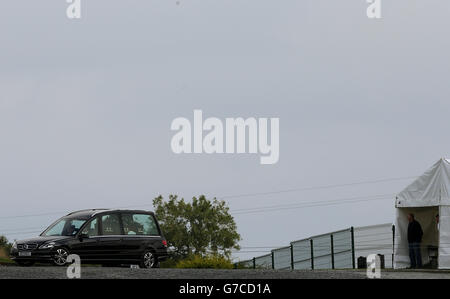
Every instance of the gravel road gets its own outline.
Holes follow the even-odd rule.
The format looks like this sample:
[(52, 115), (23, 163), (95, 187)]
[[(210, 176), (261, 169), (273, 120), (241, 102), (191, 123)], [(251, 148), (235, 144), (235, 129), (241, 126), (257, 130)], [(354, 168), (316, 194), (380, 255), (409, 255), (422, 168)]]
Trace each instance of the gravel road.
[[(240, 270), (190, 269), (141, 269), (119, 268), (82, 267), (81, 274), (81, 278), (92, 279), (100, 278), (117, 279), (206, 279), (210, 278), (219, 279), (366, 279), (365, 271), (357, 270), (281, 270), (256, 270), (250, 269)], [(52, 279), (61, 279), (66, 278), (66, 268), (52, 267), (30, 267), (0, 266), (0, 279), (33, 279), (37, 278)], [(402, 278), (411, 279), (423, 278), (436, 279), (450, 279), (450, 272), (436, 271), (422, 271), (418, 270), (406, 271), (397, 271), (387, 270), (382, 272), (382, 278), (389, 279), (398, 279)]]

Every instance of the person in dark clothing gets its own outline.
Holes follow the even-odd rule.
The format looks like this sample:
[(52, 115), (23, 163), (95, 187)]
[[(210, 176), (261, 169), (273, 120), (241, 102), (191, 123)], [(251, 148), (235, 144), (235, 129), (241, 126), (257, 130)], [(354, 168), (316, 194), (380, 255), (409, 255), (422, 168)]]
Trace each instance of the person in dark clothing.
[(408, 240), (409, 248), (410, 264), (411, 262), (410, 268), (421, 268), (422, 264), (421, 251), (420, 244), (422, 240), (423, 232), (420, 223), (416, 221), (413, 214), (408, 214), (408, 219), (409, 223), (408, 228)]

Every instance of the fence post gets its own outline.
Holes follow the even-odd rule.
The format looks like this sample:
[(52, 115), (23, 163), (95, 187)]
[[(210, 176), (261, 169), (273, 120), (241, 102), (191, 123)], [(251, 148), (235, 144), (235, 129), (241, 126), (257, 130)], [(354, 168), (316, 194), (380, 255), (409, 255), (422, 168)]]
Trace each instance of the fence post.
[(334, 239), (333, 234), (330, 234), (331, 248), (331, 259), (332, 269), (335, 269), (335, 265), (334, 250)]
[(256, 269), (256, 259), (254, 256), (253, 261), (253, 269)]
[(274, 257), (274, 253), (272, 250), (271, 254), (272, 264), (272, 269), (275, 269), (275, 262)]
[(293, 245), (291, 242), (290, 247), (291, 263), (291, 269), (294, 270), (294, 256), (293, 249)]
[(354, 270), (356, 268), (355, 261), (355, 250), (354, 233), (354, 228), (352, 225), (351, 230), (351, 242), (352, 258), (352, 266)]
[(310, 239), (311, 256), (311, 269), (314, 270), (314, 259), (313, 244), (313, 239)]
[(393, 241), (392, 246), (393, 244), (392, 251), (392, 268), (394, 268), (394, 262), (395, 246), (395, 225), (392, 225), (393, 238), (392, 243)]

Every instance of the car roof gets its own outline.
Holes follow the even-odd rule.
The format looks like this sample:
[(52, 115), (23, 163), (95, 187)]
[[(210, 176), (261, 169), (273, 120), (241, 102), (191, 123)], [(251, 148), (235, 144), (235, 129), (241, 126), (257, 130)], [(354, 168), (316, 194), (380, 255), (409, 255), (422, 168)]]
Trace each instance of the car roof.
[(76, 211), (70, 213), (66, 215), (67, 216), (85, 218), (89, 218), (95, 215), (106, 212), (129, 212), (138, 213), (155, 214), (151, 211), (139, 210), (134, 210), (114, 209), (107, 209), (102, 208), (98, 209), (88, 209)]

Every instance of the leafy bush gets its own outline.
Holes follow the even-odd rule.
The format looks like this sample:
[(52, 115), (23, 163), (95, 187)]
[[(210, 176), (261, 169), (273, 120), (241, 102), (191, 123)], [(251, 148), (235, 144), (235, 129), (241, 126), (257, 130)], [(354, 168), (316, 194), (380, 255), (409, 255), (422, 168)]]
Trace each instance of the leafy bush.
[(2, 247), (6, 247), (4, 246), (8, 245), (8, 241), (6, 237), (1, 235), (0, 236), (0, 248)]
[(4, 249), (2, 248), (0, 248), (0, 258), (7, 258), (7, 255)]
[(7, 257), (9, 253), (12, 246), (13, 245), (9, 243), (6, 237), (2, 236), (0, 236), (0, 257)]
[(256, 266), (256, 268), (253, 267), (253, 265), (248, 265), (241, 263), (240, 264), (239, 262), (235, 264), (235, 268), (238, 269), (265, 269), (264, 267), (260, 266)]
[(178, 260), (171, 258), (170, 258), (166, 260), (161, 262), (160, 264), (160, 268), (176, 268), (178, 261)]
[(186, 268), (207, 269), (234, 269), (234, 264), (230, 260), (225, 257), (218, 255), (209, 255), (205, 256), (195, 255), (188, 258), (184, 259), (180, 261), (176, 264), (176, 268)]
[(6, 237), (2, 236), (0, 236), (0, 264), (8, 264), (13, 262), (9, 259), (9, 254), (12, 244), (8, 243), (8, 241)]

